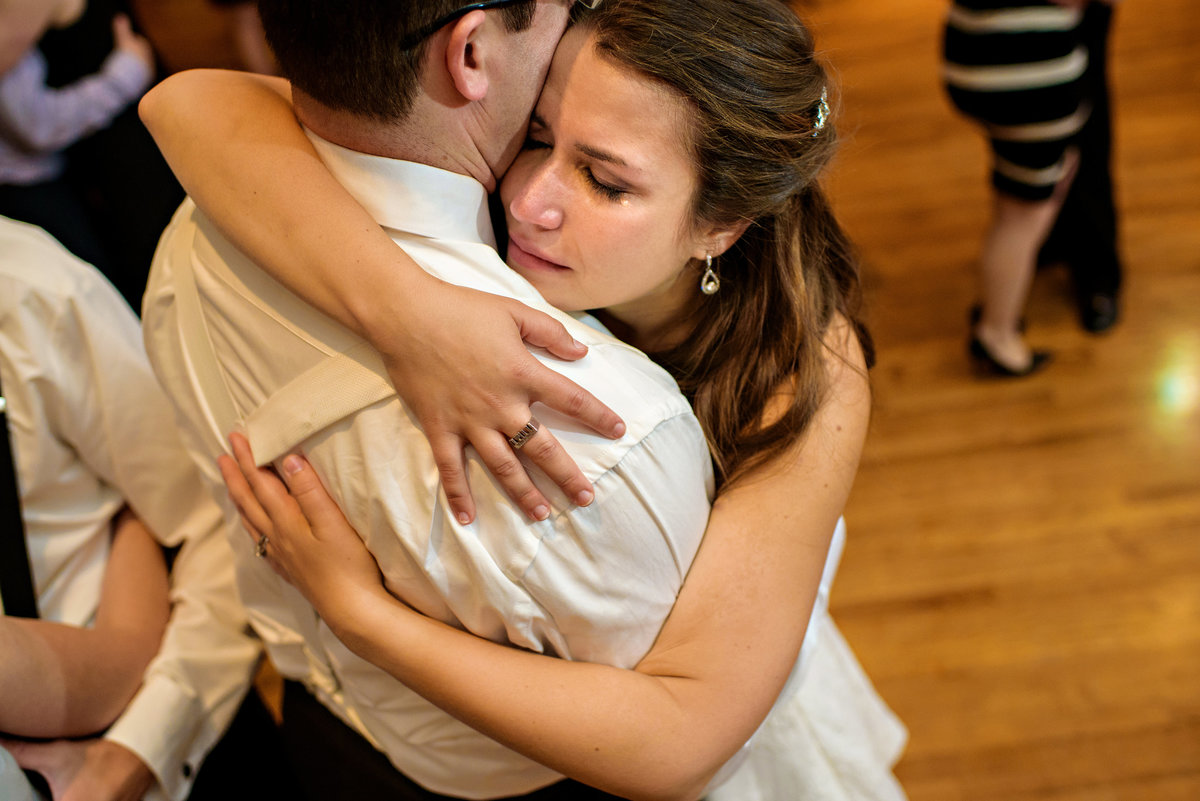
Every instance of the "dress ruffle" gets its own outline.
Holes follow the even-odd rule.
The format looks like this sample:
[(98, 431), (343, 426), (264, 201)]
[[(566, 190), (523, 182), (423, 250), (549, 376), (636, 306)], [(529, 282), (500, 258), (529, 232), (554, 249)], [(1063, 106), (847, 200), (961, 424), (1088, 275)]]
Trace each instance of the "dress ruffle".
[(797, 690), (774, 708), (751, 742), (747, 758), (730, 779), (707, 795), (705, 801), (905, 801), (906, 796), (892, 771), (906, 744), (908, 731), (876, 691), (827, 611), (812, 622), (819, 625), (819, 637)]
[(906, 796), (892, 771), (907, 742), (907, 729), (879, 695), (828, 612), (829, 596), (840, 562), (846, 536), (844, 521), (839, 520), (830, 547), (817, 596), (797, 662), (773, 709), (747, 745), (715, 776), (704, 801), (905, 801)]

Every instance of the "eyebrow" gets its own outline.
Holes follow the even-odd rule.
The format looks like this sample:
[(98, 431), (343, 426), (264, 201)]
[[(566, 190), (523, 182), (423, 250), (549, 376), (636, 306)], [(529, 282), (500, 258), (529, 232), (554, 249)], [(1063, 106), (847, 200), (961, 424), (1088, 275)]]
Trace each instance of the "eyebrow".
[(602, 150), (586, 144), (577, 144), (576, 149), (588, 156), (594, 159), (624, 167), (629, 167), (628, 163), (619, 157), (606, 151)]
[[(586, 144), (576, 144), (575, 149), (593, 159), (623, 167), (629, 167), (628, 162), (616, 155), (602, 149)], [(531, 125), (546, 130), (550, 129), (543, 118), (538, 113), (533, 112), (530, 119)]]

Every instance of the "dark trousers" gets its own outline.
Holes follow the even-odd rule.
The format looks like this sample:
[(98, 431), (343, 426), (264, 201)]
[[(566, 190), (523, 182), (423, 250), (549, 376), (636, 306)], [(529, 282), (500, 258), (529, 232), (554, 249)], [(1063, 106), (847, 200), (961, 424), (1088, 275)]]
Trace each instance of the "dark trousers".
[(0, 184), (0, 215), (41, 227), (74, 255), (107, 274), (110, 268), (106, 250), (93, 224), (91, 216), (81, 197), (65, 179), (60, 179), (32, 185), (12, 185)]
[[(188, 801), (265, 801), (278, 798), (294, 799), (301, 797), (295, 778), (290, 770), (284, 753), (278, 728), (255, 691), (251, 689), (225, 735), (207, 756), (196, 777)], [(51, 797), (49, 787), (39, 773), (24, 771), (34, 787), (47, 798)]]
[(1112, 125), (1107, 66), (1109, 33), (1113, 11), (1106, 3), (1092, 2), (1087, 7), (1080, 32), (1089, 52), (1089, 65), (1084, 77), (1084, 95), (1092, 105), (1091, 116), (1077, 138), (1080, 155), (1079, 168), (1059, 216), (1041, 251), (1039, 262), (1045, 264), (1062, 262), (1067, 264), (1078, 296), (1085, 301), (1093, 293), (1116, 294), (1121, 284), (1122, 272), (1118, 254), (1117, 221), (1111, 172), (1112, 154)]
[[(334, 715), (299, 683), (287, 681), (284, 688), (282, 737), (296, 777), (309, 801), (459, 801), (454, 798), (434, 793), (424, 789), (399, 772), (386, 757)], [(526, 795), (510, 797), (535, 801), (621, 801), (616, 797), (568, 779)]]
[(199, 770), (187, 801), (266, 801), (270, 799), (294, 799), (300, 797), (300, 790), (286, 757), (279, 728), (255, 690), (251, 689), (227, 732), (210, 753)]

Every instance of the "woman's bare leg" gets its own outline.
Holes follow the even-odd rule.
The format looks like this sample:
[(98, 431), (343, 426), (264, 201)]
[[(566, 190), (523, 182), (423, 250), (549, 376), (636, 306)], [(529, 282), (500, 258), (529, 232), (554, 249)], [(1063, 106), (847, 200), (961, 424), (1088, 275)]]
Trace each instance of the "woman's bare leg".
[(115, 521), (111, 555), (106, 568), (99, 611), (93, 628), (83, 628), (44, 621), (0, 617), (0, 724), (0, 732), (25, 737), (75, 737), (94, 733), (108, 726), (117, 717), (139, 687), (144, 670), (157, 651), (169, 612), (167, 573), (160, 547), (139, 520), (125, 511)]
[(973, 333), (996, 360), (1018, 372), (1029, 366), (1033, 355), (1021, 332), (1021, 322), (1036, 266), (1037, 253), (1052, 227), (1064, 200), (1078, 162), (1078, 154), (1072, 151), (1068, 153), (1066, 175), (1050, 198), (1042, 201), (1030, 201), (994, 192), (991, 223), (980, 260), (980, 296), (982, 300), (982, 315)]

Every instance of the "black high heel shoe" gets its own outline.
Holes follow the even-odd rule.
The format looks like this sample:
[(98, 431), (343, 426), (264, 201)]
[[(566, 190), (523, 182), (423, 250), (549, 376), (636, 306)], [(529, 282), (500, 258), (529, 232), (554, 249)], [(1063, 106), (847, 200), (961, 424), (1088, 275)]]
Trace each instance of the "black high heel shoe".
[(996, 359), (977, 336), (971, 335), (968, 346), (968, 352), (977, 367), (987, 374), (995, 377), (1012, 378), (1024, 377), (1030, 375), (1046, 366), (1052, 359), (1052, 354), (1047, 351), (1033, 351), (1031, 360), (1024, 368), (1018, 369), (1013, 368)]

